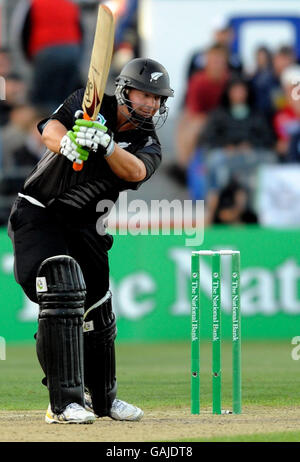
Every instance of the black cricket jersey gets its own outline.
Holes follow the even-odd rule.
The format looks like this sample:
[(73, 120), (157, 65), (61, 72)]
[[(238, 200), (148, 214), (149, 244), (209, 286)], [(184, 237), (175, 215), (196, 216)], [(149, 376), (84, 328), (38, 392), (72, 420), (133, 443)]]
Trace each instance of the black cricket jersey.
[[(112, 171), (104, 158), (102, 148), (95, 152), (91, 152), (81, 171), (73, 171), (72, 162), (62, 155), (47, 150), (32, 172), (28, 177), (21, 192), (36, 199), (53, 210), (57, 210), (67, 216), (90, 222), (95, 222), (96, 215), (96, 206), (99, 201), (106, 199), (116, 202), (120, 192), (129, 189), (138, 189), (141, 184), (149, 179), (158, 167), (161, 161), (161, 146), (155, 130), (147, 131), (138, 128), (117, 132), (117, 102), (114, 96), (104, 95), (103, 101), (100, 110), (101, 115), (106, 119), (106, 125), (114, 134), (114, 140), (124, 149), (137, 157), (144, 162), (147, 173), (146, 178), (140, 182), (129, 182), (120, 178)], [(39, 123), (38, 127), (41, 133), (48, 120), (58, 120), (70, 131), (74, 125), (76, 111), (81, 109), (84, 89), (80, 89), (71, 94), (53, 115)]]

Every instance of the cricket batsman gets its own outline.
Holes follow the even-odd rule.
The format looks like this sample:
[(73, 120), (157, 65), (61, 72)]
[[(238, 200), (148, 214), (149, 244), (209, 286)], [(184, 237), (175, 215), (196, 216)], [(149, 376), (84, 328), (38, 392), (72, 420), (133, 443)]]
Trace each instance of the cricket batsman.
[[(84, 89), (78, 90), (69, 96), (61, 106), (48, 118), (37, 124), (47, 149), (43, 157), (26, 180), (11, 210), (8, 227), (8, 232), (14, 247), (14, 270), (16, 280), (30, 299), (39, 304), (38, 330), (36, 336), (37, 356), (46, 377), (42, 381), (49, 391), (50, 402), (45, 419), (47, 423), (92, 423), (96, 417), (108, 416), (116, 420), (139, 421), (143, 415), (142, 410), (117, 398), (117, 386), (115, 352), (116, 324), (109, 287), (109, 271), (108, 252), (114, 243), (111, 235), (97, 232), (96, 223), (99, 218), (96, 208), (99, 201), (109, 199), (115, 203), (121, 191), (137, 189), (153, 175), (161, 161), (161, 146), (155, 130), (165, 121), (168, 111), (166, 103), (168, 98), (173, 96), (167, 71), (160, 63), (150, 59), (137, 58), (127, 63), (117, 78), (115, 95), (104, 95), (97, 121), (83, 120), (81, 111)], [(81, 171), (75, 171), (72, 167), (73, 162), (81, 163), (85, 163)]]

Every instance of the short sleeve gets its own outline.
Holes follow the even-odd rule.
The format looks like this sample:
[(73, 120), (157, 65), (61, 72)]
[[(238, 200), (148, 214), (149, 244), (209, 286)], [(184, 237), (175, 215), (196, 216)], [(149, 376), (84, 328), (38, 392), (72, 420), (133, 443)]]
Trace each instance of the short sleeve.
[(136, 190), (153, 175), (158, 168), (161, 162), (161, 147), (158, 141), (155, 137), (149, 136), (144, 146), (139, 147), (136, 152), (132, 152), (132, 154), (141, 160), (144, 164), (146, 168), (146, 177), (142, 181), (136, 182), (126, 182), (126, 189), (131, 189)]
[(138, 149), (134, 154), (137, 157), (145, 164), (146, 169), (147, 173), (145, 178), (143, 182), (148, 180), (158, 168), (161, 162), (161, 147), (157, 140), (153, 136), (148, 136), (147, 141), (144, 146)]

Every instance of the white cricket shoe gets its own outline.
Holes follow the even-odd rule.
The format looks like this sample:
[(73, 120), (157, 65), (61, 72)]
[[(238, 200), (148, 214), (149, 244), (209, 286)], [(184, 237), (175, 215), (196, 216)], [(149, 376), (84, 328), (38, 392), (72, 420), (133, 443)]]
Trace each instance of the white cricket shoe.
[(133, 405), (121, 400), (117, 399), (115, 399), (112, 404), (112, 405), (109, 416), (113, 419), (123, 421), (123, 420), (128, 421), (139, 421), (143, 417), (144, 413), (141, 409)]
[(76, 403), (72, 403), (67, 406), (63, 412), (59, 414), (55, 414), (52, 412), (51, 405), (49, 404), (46, 415), (45, 419), (46, 423), (53, 424), (51, 423), (68, 424), (92, 424), (95, 420), (95, 416), (93, 412), (88, 411), (80, 405)]
[[(112, 405), (109, 416), (113, 419), (123, 421), (123, 420), (130, 421), (139, 421), (143, 417), (144, 413), (141, 409), (124, 401), (118, 400), (120, 399), (115, 399)], [(93, 412), (93, 408), (92, 404), (91, 395), (87, 392), (84, 393), (85, 405), (85, 409), (89, 411)]]

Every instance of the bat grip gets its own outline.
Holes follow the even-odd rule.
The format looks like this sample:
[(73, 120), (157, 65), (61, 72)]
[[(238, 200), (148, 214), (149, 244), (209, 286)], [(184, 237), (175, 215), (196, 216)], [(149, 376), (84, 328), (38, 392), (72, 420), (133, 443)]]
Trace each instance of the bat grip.
[[(73, 170), (76, 171), (81, 171), (83, 168), (84, 162), (83, 162), (80, 164), (78, 164), (78, 163), (74, 161), (73, 164)], [(87, 120), (91, 120), (91, 119), (86, 112), (84, 112), (83, 117), (83, 119)]]

